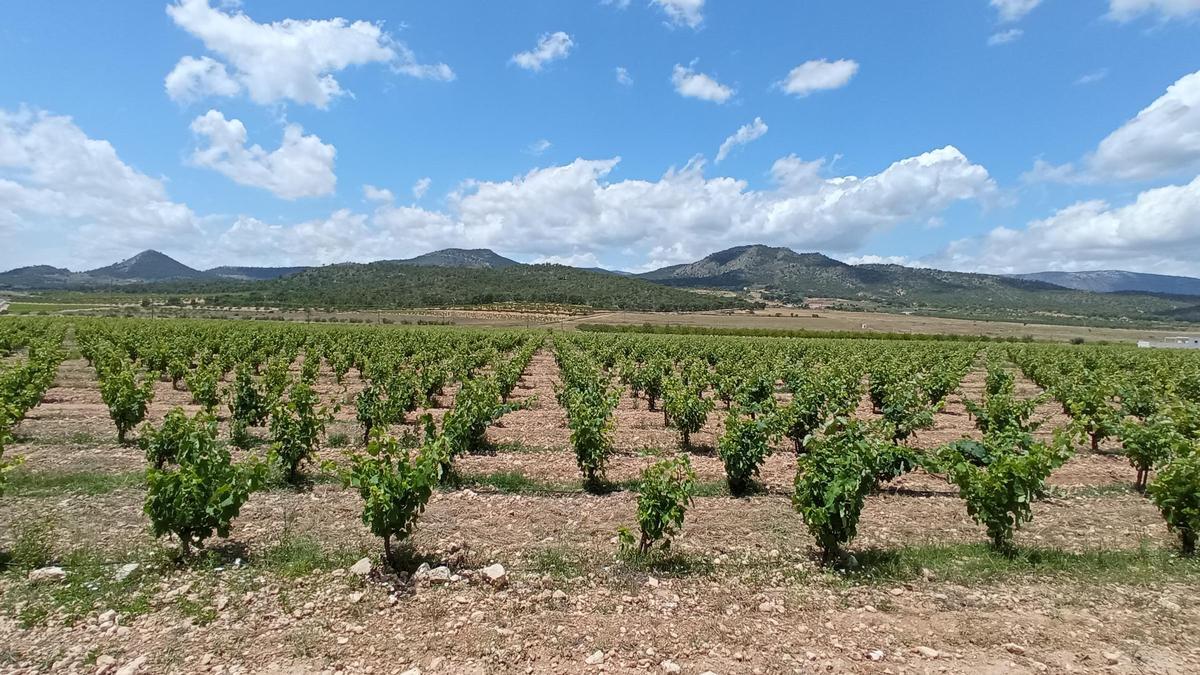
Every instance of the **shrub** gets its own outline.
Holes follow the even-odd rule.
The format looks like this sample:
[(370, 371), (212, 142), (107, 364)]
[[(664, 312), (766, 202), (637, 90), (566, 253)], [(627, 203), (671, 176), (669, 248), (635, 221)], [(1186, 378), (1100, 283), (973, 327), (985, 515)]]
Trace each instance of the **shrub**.
[(139, 381), (133, 365), (122, 359), (112, 370), (107, 369), (100, 371), (100, 388), (103, 401), (109, 409), (110, 416), (117, 428), (119, 444), (125, 444), (128, 431), (143, 421), (146, 415), (149, 403), (153, 398), (153, 387), (157, 376), (153, 374), (146, 375)]
[(1178, 534), (1183, 552), (1189, 556), (1195, 553), (1197, 536), (1200, 531), (1200, 453), (1194, 450), (1176, 456), (1163, 466), (1148, 487), (1150, 498), (1160, 510), (1170, 529)]
[(665, 382), (663, 390), (663, 409), (669, 424), (678, 430), (682, 447), (686, 449), (690, 448), (690, 436), (702, 429), (709, 414), (714, 408), (714, 401), (704, 398), (704, 385), (690, 383), (679, 377), (670, 377)]
[(1143, 422), (1127, 422), (1121, 425), (1119, 434), (1124, 452), (1132, 466), (1136, 469), (1135, 487), (1140, 493), (1145, 491), (1149, 472), (1157, 464), (1167, 460), (1187, 447), (1187, 440), (1175, 429), (1175, 424), (1170, 418), (1155, 416), (1147, 419)]
[(489, 426), (504, 415), (524, 407), (522, 403), (502, 403), (499, 387), (493, 378), (484, 376), (464, 380), (452, 408), (445, 415), (442, 422), (442, 433), (448, 443), (449, 451), (445, 457), (446, 464), (443, 468), (443, 476), (451, 476), (453, 469), (453, 459), (460, 454), (478, 452), (486, 448), (486, 431)]
[(995, 549), (1011, 553), (1013, 530), (1032, 519), (1031, 502), (1043, 494), (1045, 479), (1069, 458), (1070, 452), (1065, 436), (1060, 436), (1053, 445), (1035, 442), (1029, 434), (1006, 431), (987, 435), (983, 444), (987, 457), (986, 464), (970, 460), (955, 452), (941, 459), (940, 463), (966, 502), (968, 512), (976, 522), (985, 526)]
[(392, 543), (393, 539), (403, 540), (409, 536), (441, 478), (442, 466), (447, 462), (450, 449), (446, 436), (437, 436), (428, 415), (425, 419), (426, 433), (425, 443), (414, 457), (393, 438), (377, 432), (369, 442), (364, 453), (350, 455), (350, 467), (343, 475), (344, 482), (358, 491), (363, 500), (362, 522), (377, 536), (383, 538), (385, 559), (390, 566), (396, 564)]
[(203, 362), (187, 373), (184, 377), (188, 389), (191, 393), (193, 402), (203, 407), (206, 412), (213, 413), (220, 402), (219, 384), (224, 370), (214, 359), (210, 358), (207, 363)]
[(612, 435), (614, 427), (613, 412), (619, 401), (620, 392), (597, 382), (594, 386), (567, 387), (560, 397), (567, 411), (569, 426), (571, 430), (570, 440), (576, 456), (577, 463), (584, 477), (585, 488), (595, 491), (603, 482), (605, 465), (612, 448)]
[(237, 465), (232, 462), (229, 453), (217, 443), (215, 425), (196, 423), (196, 433), (188, 438), (195, 443), (184, 452), (175, 454), (178, 464), (147, 468), (147, 493), (143, 511), (150, 517), (152, 534), (157, 537), (173, 535), (180, 541), (180, 557), (188, 557), (193, 547), (200, 547), (211, 535), (227, 536), (232, 522), (251, 493), (261, 484), (266, 469), (255, 457)]
[(726, 418), (725, 432), (718, 441), (718, 454), (724, 465), (728, 485), (731, 493), (737, 496), (745, 494), (753, 487), (760, 468), (770, 452), (770, 441), (774, 434), (773, 425), (774, 420), (765, 416), (751, 416), (748, 411), (738, 406), (731, 409)]
[(233, 420), (241, 422), (245, 426), (259, 426), (266, 417), (269, 411), (266, 406), (264, 399), (254, 380), (252, 370), (248, 364), (242, 364), (237, 367), (229, 404), (230, 413)]
[(842, 558), (842, 548), (856, 537), (858, 521), (866, 498), (876, 484), (878, 474), (886, 467), (895, 467), (893, 446), (885, 442), (864, 422), (850, 418), (836, 418), (826, 425), (824, 433), (810, 439), (808, 452), (799, 457), (792, 505), (800, 513), (822, 550), (824, 564), (830, 564)]
[(932, 427), (935, 421), (934, 414), (941, 404), (931, 405), (925, 398), (924, 393), (917, 383), (907, 379), (890, 381), (885, 385), (881, 410), (882, 418), (890, 428), (893, 442), (900, 443), (913, 436), (917, 431)]
[(637, 521), (641, 536), (635, 543), (634, 536), (627, 528), (620, 528), (619, 535), (622, 551), (632, 552), (635, 546), (638, 553), (642, 555), (648, 554), (655, 544), (661, 542), (660, 547), (663, 551), (669, 550), (672, 539), (682, 529), (686, 511), (692, 502), (695, 489), (696, 477), (687, 456), (664, 460), (650, 466), (643, 472), (639, 487)]
[(818, 429), (824, 420), (829, 399), (829, 394), (825, 387), (813, 378), (795, 376), (788, 378), (788, 386), (793, 395), (791, 401), (776, 411), (776, 427), (781, 434), (792, 441), (797, 455), (804, 451), (806, 438)]
[(138, 443), (145, 454), (148, 462), (160, 470), (166, 463), (178, 463), (202, 450), (208, 442), (209, 436), (216, 436), (216, 423), (212, 418), (202, 412), (190, 418), (181, 407), (176, 407), (167, 414), (162, 424), (157, 429), (149, 424), (143, 428)]
[(270, 428), (273, 455), (286, 472), (288, 482), (295, 484), (299, 478), (299, 466), (312, 458), (331, 415), (325, 406), (318, 407), (318, 397), (310, 385), (300, 381), (291, 387), (286, 402), (277, 403), (271, 415)]

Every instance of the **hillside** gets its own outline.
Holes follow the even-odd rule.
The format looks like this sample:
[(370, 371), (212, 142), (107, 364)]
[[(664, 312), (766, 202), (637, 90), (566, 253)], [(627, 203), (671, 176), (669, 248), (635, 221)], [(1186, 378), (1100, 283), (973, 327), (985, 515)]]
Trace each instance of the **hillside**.
[(448, 248), (417, 256), (406, 260), (391, 261), (410, 265), (448, 267), (475, 269), (496, 269), (520, 265), (521, 263), (501, 256), (488, 249), (468, 249)]
[(833, 298), (855, 308), (938, 313), (982, 318), (1027, 321), (1073, 321), (1096, 320), (1137, 322), (1186, 319), (1194, 315), (1200, 304), (1200, 297), (1168, 296), (1132, 293), (1092, 293), (1067, 288), (1042, 281), (993, 275), (953, 272), (880, 264), (850, 265), (817, 253), (797, 253), (789, 249), (755, 245), (742, 246), (715, 253), (693, 263), (673, 266), (638, 275), (644, 279), (673, 286), (761, 292), (764, 298), (798, 305), (810, 298)]
[(581, 305), (595, 308), (653, 311), (688, 311), (748, 307), (742, 300), (665, 287), (647, 281), (556, 265), (513, 265), (495, 268), (436, 267), (400, 261), (385, 261), (365, 264), (348, 263), (309, 269), (286, 277), (254, 282), (237, 282), (229, 280), (183, 281), (122, 288), (129, 292), (201, 296), (211, 304), (375, 309), (481, 305), (496, 303), (524, 303)]
[(107, 279), (125, 281), (157, 281), (173, 279), (202, 278), (206, 276), (204, 272), (189, 267), (157, 251), (146, 250), (126, 260), (104, 267), (85, 272), (86, 276), (98, 279)]
[(1011, 275), (1016, 278), (1046, 282), (1073, 289), (1100, 293), (1137, 292), (1163, 294), (1200, 296), (1200, 279), (1188, 277), (1130, 272), (1115, 270), (1066, 272), (1056, 271)]
[(244, 280), (263, 280), (277, 278), (304, 271), (311, 268), (302, 266), (294, 267), (253, 267), (223, 266), (210, 269), (205, 271), (205, 275), (229, 279)]

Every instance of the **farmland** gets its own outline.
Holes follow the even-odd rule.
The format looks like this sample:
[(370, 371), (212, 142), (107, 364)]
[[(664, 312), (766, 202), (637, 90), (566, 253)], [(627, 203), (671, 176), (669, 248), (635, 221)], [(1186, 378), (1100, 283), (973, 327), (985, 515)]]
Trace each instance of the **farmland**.
[(350, 326), (209, 320), (37, 317), (0, 320), (0, 461), (6, 462), (0, 500), (0, 669), (90, 672), (136, 662), (155, 672), (735, 672), (1187, 672), (1200, 668), (1194, 542), (1200, 519), (1200, 355), (1111, 345), (641, 334), (453, 327)]

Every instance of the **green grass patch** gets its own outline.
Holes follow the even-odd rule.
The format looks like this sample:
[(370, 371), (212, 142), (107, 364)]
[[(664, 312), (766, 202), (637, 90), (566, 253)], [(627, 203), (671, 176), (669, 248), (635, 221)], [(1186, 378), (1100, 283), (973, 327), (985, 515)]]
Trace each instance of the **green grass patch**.
[(1076, 552), (1047, 548), (1021, 547), (1010, 557), (982, 544), (906, 547), (895, 549), (871, 549), (854, 553), (859, 567), (842, 575), (848, 581), (866, 583), (893, 583), (922, 578), (927, 570), (938, 580), (967, 585), (976, 585), (1026, 577), (1048, 577), (1088, 583), (1142, 584), (1195, 579), (1200, 572), (1200, 558), (1187, 558), (1170, 549), (1144, 547), (1134, 550), (1099, 550)]
[(251, 561), (255, 565), (275, 574), (288, 578), (299, 578), (317, 571), (329, 570), (351, 566), (362, 552), (343, 549), (330, 549), (314, 538), (307, 535), (298, 535), (287, 533), (282, 539)]
[(537, 551), (532, 557), (531, 564), (534, 571), (539, 574), (548, 575), (556, 579), (563, 580), (586, 576), (592, 567), (591, 563), (583, 554), (564, 547), (554, 547)]
[(1065, 499), (1074, 498), (1104, 497), (1121, 496), (1138, 494), (1131, 483), (1117, 483), (1102, 485), (1065, 486), (1049, 486), (1046, 491), (1046, 495), (1051, 498)]
[(107, 494), (120, 489), (144, 487), (144, 473), (140, 471), (115, 472), (54, 470), (31, 471), (18, 469), (9, 474), (8, 492), (13, 496), (32, 497), (41, 497), (68, 494), (92, 496)]
[(124, 560), (112, 561), (93, 551), (77, 551), (66, 555), (57, 563), (67, 571), (67, 578), (64, 582), (41, 585), (34, 585), (24, 581), (26, 571), (20, 570), (5, 572), (17, 581), (7, 589), (0, 601), (0, 610), (16, 619), (24, 627), (43, 625), (52, 617), (59, 618), (69, 625), (108, 609), (115, 610), (123, 620), (146, 613), (150, 608), (150, 599), (157, 588), (157, 575), (150, 570), (140, 571), (121, 581), (116, 581), (113, 576)]

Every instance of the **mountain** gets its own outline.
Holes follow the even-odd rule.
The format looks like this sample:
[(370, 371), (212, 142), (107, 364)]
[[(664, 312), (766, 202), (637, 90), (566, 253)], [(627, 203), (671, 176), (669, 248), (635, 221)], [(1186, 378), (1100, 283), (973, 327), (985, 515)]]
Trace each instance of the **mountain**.
[(1125, 292), (1141, 292), (1163, 294), (1200, 296), (1200, 279), (1188, 277), (1141, 273), (1113, 270), (1072, 272), (1052, 271), (1013, 275), (1013, 277), (1046, 282), (1073, 289), (1102, 293)]
[(205, 280), (184, 280), (119, 288), (125, 292), (201, 296), (211, 305), (263, 305), (297, 307), (389, 309), (431, 307), (459, 307), (502, 303), (576, 305), (598, 309), (660, 311), (692, 311), (751, 307), (742, 299), (666, 287), (644, 280), (562, 266), (513, 264), (501, 267), (443, 267), (400, 261), (382, 261), (364, 264), (344, 263), (305, 270), (288, 276), (263, 281)]
[(58, 268), (47, 265), (36, 265), (17, 268), (4, 272), (0, 272), (0, 287), (20, 289), (57, 288), (74, 283), (87, 278), (80, 273), (76, 273), (64, 268)]
[(205, 271), (206, 275), (220, 278), (240, 280), (262, 280), (273, 279), (301, 272), (311, 268), (305, 266), (289, 267), (256, 267), (222, 266), (209, 269)]
[(784, 289), (799, 283), (810, 287), (814, 279), (832, 274), (841, 278), (854, 268), (818, 253), (798, 253), (787, 248), (756, 245), (735, 247), (712, 254), (696, 262), (671, 266), (638, 275), (641, 278), (670, 285), (710, 287), (737, 290), (750, 286), (777, 288)]
[(822, 304), (869, 310), (910, 311), (975, 318), (1070, 323), (1084, 323), (1097, 320), (1120, 323), (1186, 319), (1200, 313), (1200, 297), (1164, 296), (1141, 293), (1093, 293), (1072, 289), (1039, 280), (879, 264), (850, 265), (817, 253), (798, 253), (786, 248), (751, 245), (723, 250), (692, 263), (676, 265), (637, 275), (641, 278), (672, 286), (754, 292), (769, 300), (798, 305), (814, 298), (833, 299)]
[(480, 269), (497, 269), (521, 265), (516, 261), (501, 256), (488, 249), (469, 249), (447, 248), (407, 259), (393, 262), (410, 265)]
[(166, 255), (154, 250), (146, 250), (126, 260), (104, 267), (84, 272), (87, 276), (97, 279), (108, 279), (126, 281), (161, 281), (175, 279), (205, 278), (205, 273), (187, 266)]

